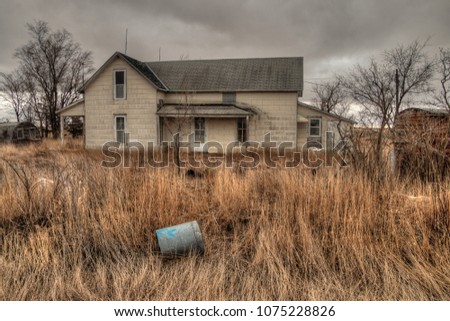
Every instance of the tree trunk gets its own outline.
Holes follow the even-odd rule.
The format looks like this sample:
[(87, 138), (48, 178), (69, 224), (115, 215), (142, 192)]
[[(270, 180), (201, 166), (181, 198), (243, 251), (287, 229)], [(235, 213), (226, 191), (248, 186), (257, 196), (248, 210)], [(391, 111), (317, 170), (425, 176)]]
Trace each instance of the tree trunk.
[(382, 147), (383, 133), (385, 125), (384, 122), (381, 125), (380, 129), (377, 136), (376, 152), (375, 156), (376, 164), (380, 164), (382, 152)]

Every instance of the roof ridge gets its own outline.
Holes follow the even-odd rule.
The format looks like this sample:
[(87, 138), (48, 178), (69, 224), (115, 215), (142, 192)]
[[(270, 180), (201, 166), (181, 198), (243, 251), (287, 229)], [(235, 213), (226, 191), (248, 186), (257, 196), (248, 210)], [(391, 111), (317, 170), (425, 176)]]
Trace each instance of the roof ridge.
[[(148, 66), (146, 62), (143, 62), (125, 54), (118, 52), (116, 52), (120, 55), (132, 65), (145, 77), (150, 81), (157, 87), (164, 90), (169, 90), (167, 86), (166, 86), (152, 69)], [(159, 84), (152, 79), (141, 70), (140, 70), (143, 66), (150, 72), (153, 77), (155, 77)]]
[(306, 102), (298, 101), (298, 105), (302, 106), (303, 107), (318, 111), (319, 112), (329, 115), (332, 117), (340, 119), (346, 121), (351, 122), (356, 124), (357, 122), (354, 120), (347, 117), (342, 116), (323, 110), (320, 108), (307, 103)]
[(153, 69), (149, 66), (147, 62), (143, 62), (144, 65), (153, 73), (160, 83), (164, 86), (166, 90), (170, 91), (170, 89), (162, 80), (157, 74), (157, 73), (153, 71)]
[(207, 59), (197, 59), (189, 60), (191, 59), (181, 60), (175, 60), (153, 61), (149, 61), (145, 62), (146, 64), (153, 63), (166, 63), (181, 62), (179, 63), (186, 62), (201, 62), (222, 61), (228, 61), (232, 60), (236, 61), (243, 60), (259, 60), (280, 59), (302, 59), (303, 61), (304, 56), (280, 56), (276, 57), (257, 57), (249, 58), (251, 57), (241, 58), (229, 58)]

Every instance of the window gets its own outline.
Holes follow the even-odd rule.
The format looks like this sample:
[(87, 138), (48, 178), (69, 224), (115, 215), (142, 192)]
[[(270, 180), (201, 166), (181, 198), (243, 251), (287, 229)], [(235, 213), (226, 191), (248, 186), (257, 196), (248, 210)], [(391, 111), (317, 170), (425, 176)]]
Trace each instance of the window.
[(114, 71), (114, 99), (126, 99), (126, 72), (123, 70), (118, 70)]
[(321, 119), (319, 118), (310, 118), (309, 121), (309, 136), (318, 137), (322, 136), (321, 135)]
[(17, 131), (17, 139), (24, 139), (24, 133), (22, 128), (18, 128)]
[(125, 144), (125, 136), (126, 120), (126, 116), (122, 115), (120, 116), (115, 116), (115, 125), (116, 137), (116, 141), (120, 143), (121, 144)]
[(227, 103), (232, 104), (236, 103), (236, 93), (234, 92), (226, 92), (222, 94), (222, 99), (223, 103)]
[(247, 122), (245, 118), (239, 118), (238, 121), (237, 126), (237, 130), (238, 140), (241, 144), (242, 143), (247, 141)]
[(194, 119), (195, 131), (195, 142), (204, 143), (205, 143), (205, 118), (196, 118)]

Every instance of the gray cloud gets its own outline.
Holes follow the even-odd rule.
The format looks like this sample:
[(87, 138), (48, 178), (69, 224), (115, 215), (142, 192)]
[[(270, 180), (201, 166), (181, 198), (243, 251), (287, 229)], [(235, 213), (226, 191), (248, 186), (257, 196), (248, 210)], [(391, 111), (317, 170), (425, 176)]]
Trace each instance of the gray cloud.
[(163, 60), (177, 60), (182, 56), (195, 59), (238, 57), (305, 56), (305, 79), (327, 78), (338, 72), (396, 45), (431, 36), (431, 46), (450, 47), (449, 26), (450, 2), (446, 0), (431, 0), (427, 2), (422, 0), (349, 0), (345, 1), (327, 0), (318, 1), (294, 0), (275, 1), (271, 0), (153, 0), (119, 0), (80, 0), (76, 1), (58, 0), (3, 0), (0, 4), (0, 71), (9, 72), (17, 64), (13, 57), (14, 50), (28, 40), (25, 24), (38, 19), (47, 21), (53, 29), (67, 28), (84, 49), (93, 51), (96, 68), (100, 66), (114, 51), (124, 51), (125, 29), (129, 29), (128, 44), (128, 54), (142, 60), (157, 60), (160, 46)]

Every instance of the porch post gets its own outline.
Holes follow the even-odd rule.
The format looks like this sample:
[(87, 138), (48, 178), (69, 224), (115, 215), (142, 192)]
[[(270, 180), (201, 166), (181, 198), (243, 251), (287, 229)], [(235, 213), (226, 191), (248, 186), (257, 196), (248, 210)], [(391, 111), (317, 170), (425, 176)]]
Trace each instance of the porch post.
[(157, 141), (156, 143), (159, 147), (161, 144), (161, 135), (160, 130), (161, 132), (160, 124), (161, 120), (160, 122), (160, 116), (157, 115), (156, 120), (156, 130)]
[(62, 146), (64, 143), (64, 117), (62, 114), (60, 117), (60, 128), (61, 142)]
[(83, 116), (83, 147), (86, 147), (86, 118), (87, 117)]
[(245, 136), (246, 141), (249, 141), (250, 139), (249, 122), (249, 116), (247, 115), (245, 119), (246, 125), (246, 138)]

